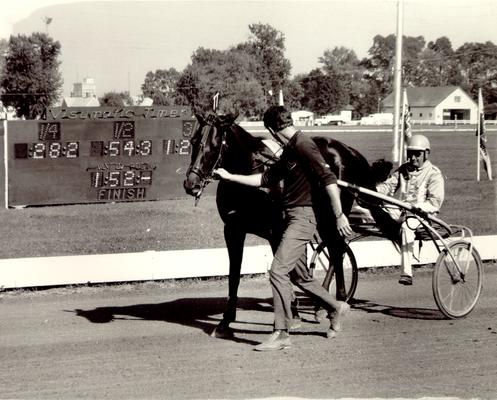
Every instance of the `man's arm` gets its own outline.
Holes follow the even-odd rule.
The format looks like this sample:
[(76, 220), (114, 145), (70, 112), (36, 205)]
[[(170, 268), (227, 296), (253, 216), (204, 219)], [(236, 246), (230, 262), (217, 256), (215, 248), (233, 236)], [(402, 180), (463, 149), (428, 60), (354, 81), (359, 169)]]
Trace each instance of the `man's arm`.
[(257, 187), (261, 186), (262, 179), (262, 175), (261, 173), (249, 175), (232, 174), (222, 168), (214, 170), (214, 175), (218, 176), (222, 179), (228, 181), (237, 183), (248, 186)]
[(338, 232), (343, 236), (350, 236), (353, 232), (350, 226), (348, 219), (342, 210), (341, 202), (340, 197), (340, 191), (336, 183), (334, 183), (326, 186), (325, 188), (330, 198), (333, 211), (335, 215), (336, 219), (336, 224)]
[(430, 177), (427, 188), (426, 198), (424, 202), (419, 203), (415, 205), (424, 211), (430, 213), (434, 213), (439, 212), (440, 209), (444, 200), (444, 181), (443, 176), (440, 172), (436, 172)]

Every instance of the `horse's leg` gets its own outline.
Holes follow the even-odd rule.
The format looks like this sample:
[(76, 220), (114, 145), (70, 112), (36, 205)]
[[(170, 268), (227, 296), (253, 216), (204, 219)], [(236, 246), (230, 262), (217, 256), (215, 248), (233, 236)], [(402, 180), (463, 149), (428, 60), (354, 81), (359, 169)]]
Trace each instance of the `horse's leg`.
[[(345, 241), (339, 234), (337, 230), (334, 226), (329, 226), (326, 224), (318, 225), (319, 234), (328, 249), (328, 253), (330, 256), (330, 268), (333, 268), (333, 274), (327, 273), (323, 282), (323, 287), (328, 288), (333, 277), (336, 279), (336, 299), (343, 301), (346, 297), (346, 293), (343, 266), (343, 255), (345, 252)], [(315, 304), (315, 319), (319, 322), (327, 318), (328, 312), (319, 304)]]
[[(327, 231), (326, 240), (325, 242), (329, 250), (331, 265), (333, 265), (334, 275), (336, 283), (336, 300), (344, 301), (347, 297), (345, 285), (345, 281), (343, 267), (343, 260), (345, 252), (345, 241), (336, 228), (332, 228)], [(328, 287), (330, 282), (327, 281), (323, 283)], [(326, 279), (330, 279), (333, 277), (327, 274)]]
[[(346, 251), (346, 246), (345, 239), (341, 236), (336, 228), (331, 230), (331, 236), (328, 241), (329, 245), (334, 247), (331, 256), (332, 262), (334, 266), (334, 272), (336, 283), (336, 299), (344, 302), (347, 297), (343, 267), (344, 255)], [(342, 210), (348, 218), (354, 201), (353, 196), (346, 193), (343, 193), (341, 197), (342, 206)]]
[(246, 236), (246, 232), (242, 231), (233, 224), (225, 224), (224, 229), (224, 235), (229, 257), (229, 284), (227, 304), (222, 320), (212, 334), (213, 336), (220, 337), (232, 336), (232, 332), (229, 325), (236, 320), (236, 311), (238, 298), (237, 294), (240, 281), (241, 268), (244, 244)]
[(343, 261), (345, 250), (345, 243), (343, 239), (337, 237), (334, 242), (335, 244), (335, 250), (331, 256), (334, 267), (334, 271), (336, 283), (336, 296), (337, 300), (345, 301), (347, 295), (345, 285), (344, 273), (343, 268)]

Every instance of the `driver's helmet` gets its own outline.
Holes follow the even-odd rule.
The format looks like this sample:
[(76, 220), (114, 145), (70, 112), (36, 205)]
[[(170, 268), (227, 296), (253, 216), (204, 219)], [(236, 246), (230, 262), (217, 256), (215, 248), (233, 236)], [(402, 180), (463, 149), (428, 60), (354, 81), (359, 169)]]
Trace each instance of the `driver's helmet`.
[(430, 151), (430, 143), (426, 136), (418, 134), (417, 135), (413, 135), (408, 141), (407, 143), (406, 150), (413, 150)]
[(278, 132), (287, 127), (293, 125), (293, 121), (291, 116), (291, 112), (283, 106), (271, 106), (264, 114), (263, 118), (264, 126), (269, 129), (273, 132)]

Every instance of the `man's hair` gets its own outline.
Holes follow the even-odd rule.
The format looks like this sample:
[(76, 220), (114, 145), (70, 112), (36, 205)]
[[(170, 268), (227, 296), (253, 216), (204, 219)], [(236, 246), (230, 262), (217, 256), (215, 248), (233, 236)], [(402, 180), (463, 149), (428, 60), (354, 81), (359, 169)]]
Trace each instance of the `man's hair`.
[(283, 106), (271, 106), (264, 114), (263, 118), (264, 126), (270, 129), (275, 132), (277, 132), (289, 126), (293, 125), (293, 122), (290, 111), (289, 111)]

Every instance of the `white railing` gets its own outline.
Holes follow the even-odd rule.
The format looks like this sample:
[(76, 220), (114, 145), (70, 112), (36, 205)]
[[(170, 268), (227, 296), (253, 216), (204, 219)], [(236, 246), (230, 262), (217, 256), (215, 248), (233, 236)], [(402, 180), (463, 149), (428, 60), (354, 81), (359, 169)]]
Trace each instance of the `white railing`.
[(473, 123), (469, 120), (445, 120), (441, 123), (444, 125), (468, 125)]

